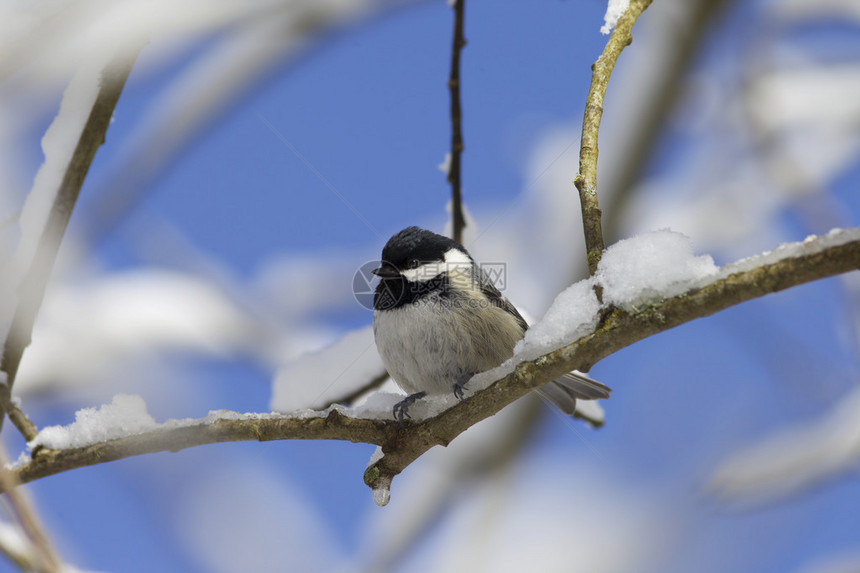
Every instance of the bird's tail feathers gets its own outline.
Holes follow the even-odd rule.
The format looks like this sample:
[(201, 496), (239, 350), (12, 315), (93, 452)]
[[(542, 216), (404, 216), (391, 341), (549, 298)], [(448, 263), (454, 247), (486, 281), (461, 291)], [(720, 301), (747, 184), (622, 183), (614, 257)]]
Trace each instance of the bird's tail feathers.
[(577, 371), (573, 371), (547, 384), (536, 390), (539, 395), (551, 402), (566, 414), (573, 415), (576, 405), (576, 398), (587, 400), (604, 399), (609, 398), (611, 389), (603, 384)]

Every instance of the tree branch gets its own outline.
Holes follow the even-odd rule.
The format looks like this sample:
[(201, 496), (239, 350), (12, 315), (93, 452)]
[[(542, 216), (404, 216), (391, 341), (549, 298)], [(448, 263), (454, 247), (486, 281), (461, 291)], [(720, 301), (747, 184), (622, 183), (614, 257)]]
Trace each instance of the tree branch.
[(368, 467), (364, 476), (365, 482), (376, 490), (386, 490), (392, 479), (434, 445), (446, 445), (465, 430), (531, 391), (573, 369), (587, 371), (599, 360), (642, 339), (698, 318), (705, 317), (742, 302), (812, 281), (857, 269), (860, 264), (860, 232), (859, 228), (833, 235), (803, 241), (801, 251), (790, 250), (783, 256), (771, 255), (736, 266), (729, 266), (715, 279), (704, 285), (629, 313), (616, 308), (607, 314), (593, 332), (568, 345), (533, 360), (520, 363), (508, 374), (449, 409), (423, 421), (402, 426), (393, 420), (354, 418), (335, 410), (320, 413), (315, 417), (270, 414), (258, 415), (225, 415), (214, 421), (205, 418), (190, 424), (166, 425), (145, 433), (67, 450), (35, 449), (31, 461), (14, 470), (20, 482), (28, 482), (68, 470), (147, 453), (178, 450), (199, 445), (228, 441), (298, 439), (334, 439), (375, 444), (382, 448), (383, 456)]
[(465, 226), (465, 220), (462, 207), (461, 180), (461, 155), (464, 148), (462, 136), (462, 114), (460, 92), (460, 57), (462, 48), (467, 44), (464, 35), (464, 10), (465, 0), (455, 0), (453, 7), (454, 11), (454, 29), (451, 56), (451, 63), (448, 84), (450, 95), (450, 113), (452, 130), (451, 139), (451, 159), (447, 179), (452, 189), (452, 239), (462, 244), (462, 232)]
[(609, 79), (616, 63), (623, 49), (632, 42), (632, 29), (639, 16), (650, 5), (652, 0), (631, 0), (630, 4), (612, 32), (602, 54), (592, 66), (592, 79), (587, 98), (583, 122), (579, 172), (574, 181), (580, 197), (589, 272), (592, 276), (596, 271), (604, 246), (601, 224), (601, 212), (598, 201), (597, 188), (598, 132), (603, 113), (603, 104)]
[(310, 406), (317, 409), (325, 409), (336, 404), (347, 405), (351, 405), (362, 396), (380, 388), (389, 378), (388, 372), (383, 370), (366, 383), (359, 387), (351, 390), (347, 393), (339, 397), (333, 399), (329, 399), (317, 408), (313, 405)]
[[(42, 523), (24, 491), (16, 489), (20, 483), (13, 473), (2, 469), (0, 473), (0, 488), (6, 493), (10, 508), (23, 533), (32, 545), (29, 551), (24, 551), (13, 543), (5, 544), (0, 539), (0, 551), (19, 566), (22, 571), (38, 571), (53, 572), (61, 570), (61, 561), (46, 532)], [(5, 468), (9, 462), (4, 448), (0, 444), (0, 468)]]
[[(130, 55), (124, 52), (108, 63), (102, 73), (100, 88), (88, 118), (79, 138), (56, 195), (30, 267), (25, 275), (19, 288), (21, 294), (3, 350), (0, 368), (6, 375), (6, 387), (10, 396), (25, 348), (30, 344), (34, 322), (42, 302), (47, 284), (63, 237), (86, 175), (98, 149), (104, 141), (113, 112), (137, 55), (136, 50)], [(35, 436), (33, 423), (23, 423), (20, 416), (9, 415), (26, 439), (30, 440)], [(12, 403), (4, 400), (1, 405), (6, 412), (14, 412), (6, 408)]]
[(299, 417), (289, 414), (242, 415), (227, 411), (214, 420), (210, 416), (188, 423), (172, 425), (168, 423), (150, 431), (76, 448), (57, 450), (39, 447), (34, 449), (31, 461), (14, 470), (19, 480), (24, 483), (70, 470), (139, 455), (167, 451), (176, 452), (191, 447), (208, 444), (239, 441), (266, 441), (292, 439), (332, 439), (380, 445), (394, 440), (398, 425), (391, 421), (349, 417), (342, 414), (336, 408), (314, 417)]
[[(35, 425), (17, 405), (12, 398), (10, 386), (4, 382), (0, 382), (0, 412), (5, 412), (11, 421), (19, 430), (26, 440), (31, 440), (37, 435), (38, 431)], [(2, 426), (2, 413), (0, 413), (0, 426)]]

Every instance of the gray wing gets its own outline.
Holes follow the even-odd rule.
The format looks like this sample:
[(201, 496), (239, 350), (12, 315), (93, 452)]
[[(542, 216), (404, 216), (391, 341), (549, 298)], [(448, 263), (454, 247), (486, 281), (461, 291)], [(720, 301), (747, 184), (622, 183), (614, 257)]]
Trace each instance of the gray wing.
[(527, 330), (528, 324), (512, 303), (498, 290), (484, 271), (475, 265), (475, 273), (474, 277), (477, 281), (483, 294), (494, 304), (515, 317), (523, 332)]
[[(577, 371), (573, 371), (539, 388), (536, 392), (554, 404), (565, 413), (570, 415), (574, 414), (577, 398), (586, 400), (603, 399), (609, 398), (611, 389), (603, 384)], [(475, 279), (479, 282), (482, 292), (487, 296), (489, 300), (515, 317), (524, 332), (528, 329), (528, 324), (511, 302), (500, 293), (483, 271), (476, 266), (476, 272)]]

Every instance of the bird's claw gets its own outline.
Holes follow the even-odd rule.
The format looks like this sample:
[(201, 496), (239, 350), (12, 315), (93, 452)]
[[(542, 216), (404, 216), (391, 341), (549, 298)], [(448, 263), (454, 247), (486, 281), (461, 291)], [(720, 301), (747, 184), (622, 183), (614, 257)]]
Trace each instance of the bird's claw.
[(411, 394), (393, 406), (392, 412), (394, 417), (400, 425), (403, 425), (406, 418), (412, 419), (408, 412), (409, 407), (416, 401), (426, 395), (426, 392), (419, 392), (417, 393)]
[(467, 383), (473, 375), (471, 374), (463, 374), (453, 386), (453, 393), (457, 400), (462, 401), (464, 398), (464, 391)]

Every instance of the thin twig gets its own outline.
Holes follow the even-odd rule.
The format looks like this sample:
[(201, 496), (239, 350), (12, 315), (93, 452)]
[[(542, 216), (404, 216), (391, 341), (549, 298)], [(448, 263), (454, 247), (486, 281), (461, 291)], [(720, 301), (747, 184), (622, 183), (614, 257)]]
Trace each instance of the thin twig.
[(195, 424), (178, 427), (167, 425), (145, 433), (66, 450), (41, 449), (33, 453), (33, 459), (15, 470), (20, 481), (24, 483), (69, 470), (143, 454), (167, 450), (173, 451), (204, 444), (230, 441), (300, 439), (332, 439), (380, 445), (384, 455), (365, 471), (365, 481), (372, 489), (382, 487), (433, 446), (445, 445), (477, 422), (493, 415), (512, 402), (548, 382), (574, 369), (587, 371), (598, 361), (642, 339), (749, 300), (815, 280), (855, 270), (860, 259), (860, 229), (853, 229), (840, 241), (825, 237), (804, 241), (802, 253), (785, 255), (777, 260), (765, 259), (757, 266), (715, 279), (704, 285), (630, 313), (616, 309), (606, 316), (591, 334), (534, 360), (520, 363), (512, 372), (438, 415), (415, 424), (401, 425), (393, 420), (354, 418), (335, 410), (315, 417), (298, 417), (289, 415), (227, 416), (214, 422), (203, 418)]
[(352, 390), (346, 394), (321, 404), (315, 407), (311, 406), (315, 409), (325, 409), (336, 404), (347, 405), (351, 405), (360, 397), (380, 388), (389, 378), (388, 372), (383, 370), (363, 385)]
[[(35, 425), (14, 402), (11, 395), (11, 390), (8, 384), (4, 383), (0, 383), (0, 407), (6, 414), (10, 420), (21, 433), (28, 442), (37, 436), (38, 430)], [(2, 420), (2, 415), (0, 415), (0, 420)]]
[[(103, 142), (115, 107), (137, 55), (137, 49), (130, 55), (125, 52), (111, 60), (102, 72), (100, 89), (61, 182), (30, 267), (23, 279), (19, 289), (21, 294), (3, 350), (0, 368), (7, 376), (6, 382), (10, 396), (25, 348), (30, 344), (33, 326), (44, 296), (45, 291), (60, 245), (85, 178), (97, 150)], [(33, 428), (15, 423), (28, 441), (34, 437)]]
[[(0, 443), (0, 487), (6, 493), (9, 504), (16, 520), (38, 553), (39, 562), (22, 564), (30, 570), (52, 572), (61, 571), (61, 561), (41, 523), (38, 515), (33, 508), (24, 491), (16, 487), (21, 484), (16, 474), (5, 469), (9, 463), (4, 449)], [(16, 557), (4, 548), (0, 547), (13, 561)]]
[(632, 42), (632, 28), (641, 13), (650, 5), (652, 0), (631, 0), (630, 5), (613, 30), (601, 55), (592, 66), (592, 78), (586, 103), (583, 122), (579, 172), (574, 181), (580, 197), (589, 273), (594, 275), (603, 252), (604, 246), (601, 224), (601, 212), (598, 201), (597, 187), (598, 134), (603, 112), (603, 104), (609, 79), (616, 63), (623, 49)]
[(461, 155), (464, 148), (462, 133), (462, 112), (460, 92), (460, 62), (462, 49), (466, 44), (464, 33), (464, 8), (465, 0), (455, 0), (453, 7), (454, 11), (454, 27), (451, 56), (450, 74), (448, 84), (450, 95), (450, 113), (452, 130), (451, 137), (451, 157), (447, 180), (451, 186), (452, 198), (452, 238), (462, 244), (462, 231), (466, 225), (462, 205), (461, 180)]

